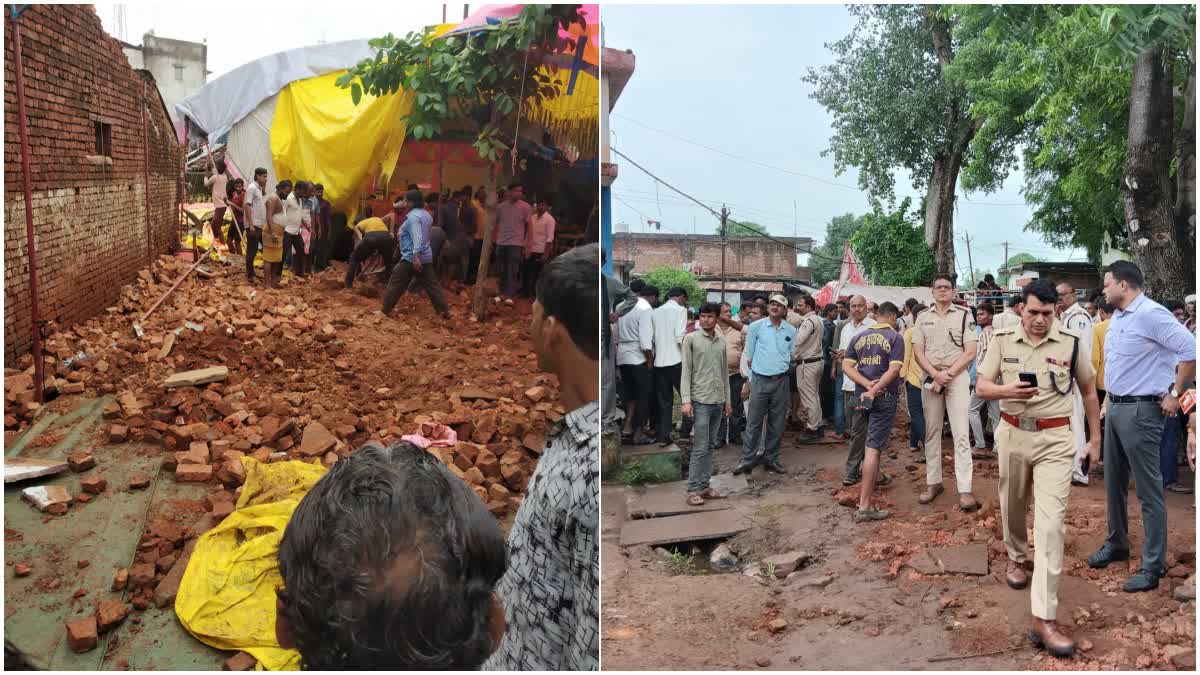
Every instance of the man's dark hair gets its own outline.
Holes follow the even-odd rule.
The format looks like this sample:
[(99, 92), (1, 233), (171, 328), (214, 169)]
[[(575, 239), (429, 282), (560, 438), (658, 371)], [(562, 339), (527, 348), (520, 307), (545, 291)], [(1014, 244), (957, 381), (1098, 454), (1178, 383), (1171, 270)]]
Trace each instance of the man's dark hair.
[(289, 189), (293, 187), (291, 180), (284, 179), (276, 184), (276, 190), (279, 190), (287, 188)]
[(649, 284), (645, 284), (640, 291), (636, 291), (640, 297), (652, 297), (657, 299), (659, 297), (660, 293), (659, 289), (655, 286)]
[(313, 186), (314, 190), (323, 190), (324, 188), (323, 184), (317, 183)]
[(921, 312), (925, 311), (928, 307), (918, 301), (918, 303), (912, 307), (912, 312), (914, 317)]
[(918, 300), (910, 297), (904, 303), (905, 307), (911, 311), (913, 307), (919, 304)]
[(1174, 299), (1167, 299), (1161, 303), (1169, 312), (1181, 311), (1186, 311), (1186, 307), (1182, 301)]
[(426, 203), (433, 204), (439, 203), (440, 199), (440, 195), (436, 192), (431, 192), (426, 195), (425, 200)]
[(753, 297), (756, 304), (763, 304), (763, 305), (767, 304), (768, 299), (766, 295), (758, 295)]
[(1028, 302), (1028, 297), (1033, 296), (1043, 303), (1052, 304), (1056, 304), (1059, 296), (1054, 283), (1045, 279), (1037, 279), (1026, 285), (1022, 290), (1021, 298), (1023, 302)]
[(408, 184), (406, 187), (406, 191), (419, 190), (419, 185), (412, 183), (413, 184)]
[(894, 303), (886, 301), (878, 305), (877, 310), (876, 309), (878, 316), (892, 316), (894, 317), (899, 316), (900, 312)]
[(507, 190), (511, 190), (518, 187), (523, 188), (523, 182), (515, 181), (508, 184)]
[(838, 311), (838, 307), (833, 303), (827, 303), (823, 308), (823, 315), (827, 318), (831, 315), (837, 315)]
[(594, 309), (600, 302), (598, 292), (599, 264), (599, 247), (596, 243), (577, 247), (552, 259), (541, 272), (537, 284), (536, 295), (546, 317), (555, 317), (566, 329), (576, 347), (589, 358), (599, 360), (599, 316)]
[(993, 275), (989, 273), (985, 275), (984, 280), (985, 282), (994, 283), (995, 283), (995, 279)]
[(474, 492), (431, 454), (404, 441), (386, 448), (372, 443), (334, 464), (303, 498), (290, 519), (277, 551), (284, 587), (278, 590), (281, 610), (306, 670), (478, 669), (495, 648), (491, 635), (492, 593), (508, 565), (505, 536)]
[(646, 286), (646, 282), (642, 278), (637, 278), (632, 280), (628, 286), (628, 288), (640, 297), (641, 295), (641, 290)]
[(1098, 309), (1110, 315), (1114, 313), (1115, 307), (1110, 303), (1102, 299), (1097, 301), (1097, 305)]
[(677, 287), (671, 287), (667, 292), (667, 298), (673, 298), (682, 296), (686, 298), (687, 294), (686, 290), (681, 287), (675, 286)]
[(732, 310), (732, 307), (731, 303), (726, 301), (727, 302), (723, 302), (719, 303), (719, 308), (724, 309), (726, 307), (730, 307)]
[(405, 196), (406, 201), (410, 202), (416, 207), (422, 207), (424, 204), (424, 199), (419, 189), (409, 189)]
[(1008, 296), (1005, 300), (1005, 305), (1009, 308), (1013, 308), (1020, 304), (1024, 301), (1022, 295), (1018, 294)]
[(1144, 277), (1141, 270), (1137, 265), (1129, 261), (1119, 260), (1112, 263), (1105, 271), (1110, 274), (1118, 282), (1125, 282), (1134, 289), (1141, 289), (1144, 284)]
[(720, 315), (722, 305), (715, 302), (706, 302), (699, 308), (698, 315), (709, 314), (716, 316)]
[(215, 167), (220, 175), (226, 173), (226, 164), (223, 159), (215, 161)]
[(935, 274), (931, 282), (931, 286), (935, 285), (939, 280), (943, 280), (948, 281), (953, 289), (956, 284), (955, 277), (949, 274), (943, 273)]
[(266, 168), (259, 167), (255, 169), (254, 174), (255, 177), (262, 175), (267, 176), (268, 172)]
[(986, 303), (980, 303), (977, 308), (977, 311), (984, 311), (991, 315), (995, 315), (995, 310), (994, 306), (990, 303), (984, 302)]

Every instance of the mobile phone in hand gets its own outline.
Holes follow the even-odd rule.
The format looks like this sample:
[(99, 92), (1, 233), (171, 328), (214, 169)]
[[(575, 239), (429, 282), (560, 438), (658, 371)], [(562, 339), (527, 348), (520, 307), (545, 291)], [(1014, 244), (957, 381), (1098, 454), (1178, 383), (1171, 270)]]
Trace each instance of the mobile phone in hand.
[(1038, 386), (1037, 375), (1033, 372), (1020, 372), (1018, 374), (1019, 380), (1029, 386), (1036, 387)]

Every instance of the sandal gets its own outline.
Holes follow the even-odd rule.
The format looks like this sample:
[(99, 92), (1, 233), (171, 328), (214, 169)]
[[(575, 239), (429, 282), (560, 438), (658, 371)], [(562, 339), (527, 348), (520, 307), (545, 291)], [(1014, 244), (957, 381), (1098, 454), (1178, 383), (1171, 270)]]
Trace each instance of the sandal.
[(842, 486), (849, 487), (858, 484), (861, 480), (861, 476), (848, 476), (842, 479)]
[(693, 493), (688, 496), (686, 501), (688, 505), (693, 506), (701, 506), (705, 504), (703, 497), (698, 493)]
[(699, 493), (699, 496), (705, 499), (713, 500), (717, 500), (726, 498), (726, 495), (720, 494), (710, 487)]
[(927, 486), (926, 490), (918, 496), (918, 500), (920, 504), (930, 504), (938, 496), (944, 492), (944, 487), (940, 484)]
[(882, 473), (875, 483), (877, 487), (885, 487), (891, 485), (893, 481), (893, 477), (886, 473)]
[(1188, 494), (1192, 494), (1194, 489), (1183, 485), (1179, 483), (1173, 483), (1165, 488), (1165, 489), (1174, 493), (1187, 495)]
[(981, 507), (980, 503), (971, 496), (971, 503), (963, 503), (960, 496), (960, 502), (957, 508), (961, 511), (967, 513), (978, 511)]

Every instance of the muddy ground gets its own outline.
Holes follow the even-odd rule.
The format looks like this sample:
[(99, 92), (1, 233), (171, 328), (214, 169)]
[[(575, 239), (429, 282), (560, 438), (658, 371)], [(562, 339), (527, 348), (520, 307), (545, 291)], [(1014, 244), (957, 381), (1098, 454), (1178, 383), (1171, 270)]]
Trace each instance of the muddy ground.
[[(880, 523), (854, 524), (853, 509), (838, 504), (846, 444), (798, 445), (791, 432), (785, 438), (782, 458), (791, 475), (776, 477), (755, 468), (748, 492), (729, 501), (753, 522), (751, 530), (729, 543), (744, 550), (734, 573), (714, 573), (703, 563), (716, 542), (677, 549), (700, 563), (679, 566), (681, 556), (643, 546), (622, 549), (618, 543), (626, 502), (637, 489), (609, 483), (603, 491), (602, 610), (602, 658), (605, 669), (944, 670), (1033, 670), (1194, 669), (1195, 603), (1173, 600), (1172, 590), (1195, 572), (1195, 504), (1192, 497), (1167, 492), (1171, 575), (1150, 593), (1126, 594), (1120, 588), (1139, 560), (1115, 564), (1106, 570), (1089, 570), (1084, 559), (1101, 545), (1106, 531), (1103, 479), (1094, 472), (1091, 486), (1071, 488), (1064, 566), (1059, 588), (1059, 624), (1082, 648), (1071, 659), (1057, 659), (1028, 646), (1029, 590), (1013, 591), (1004, 582), (1006, 556), (998, 527), (998, 471), (995, 461), (975, 462), (975, 495), (985, 506), (975, 514), (960, 513), (954, 491), (948, 437), (944, 443), (944, 475), (949, 489), (930, 506), (917, 504), (926, 469), (907, 448), (906, 414), (901, 413), (883, 467), (898, 480), (877, 495), (878, 504), (893, 510), (893, 517)], [(990, 559), (988, 576), (925, 575), (907, 564), (927, 547), (986, 542)], [(813, 560), (788, 581), (748, 577), (740, 569), (766, 555), (794, 551), (809, 553)], [(1136, 552), (1141, 546), (1140, 507), (1130, 494), (1131, 541)], [(740, 448), (726, 447), (716, 454), (720, 472), (735, 466)]]

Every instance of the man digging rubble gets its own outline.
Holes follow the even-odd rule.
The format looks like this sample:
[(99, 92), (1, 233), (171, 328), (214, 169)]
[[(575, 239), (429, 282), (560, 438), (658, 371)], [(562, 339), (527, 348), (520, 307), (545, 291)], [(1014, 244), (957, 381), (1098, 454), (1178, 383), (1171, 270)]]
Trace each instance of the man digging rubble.
[(506, 569), (507, 552), (503, 532), (467, 483), (454, 476), (434, 455), (403, 441), (387, 448), (371, 443), (334, 464), (298, 505), (285, 530), (277, 553), (284, 587), (277, 590), (276, 637), (281, 647), (298, 649), (305, 670), (476, 670), (500, 643), (505, 630), (504, 609), (494, 588)]
[(569, 411), (548, 433), (544, 449), (510, 533), (511, 565), (496, 589), (507, 611), (507, 631), (500, 647), (484, 667), (489, 670), (596, 670), (599, 666), (599, 350), (599, 247), (594, 244), (578, 247), (552, 260), (542, 272), (532, 310), (531, 337), (540, 370), (557, 375), (562, 405)]
[(852, 402), (859, 418), (866, 418), (857, 425), (865, 429), (865, 452), (859, 505), (854, 517), (855, 522), (877, 521), (888, 517), (891, 512), (873, 507), (869, 501), (876, 485), (885, 486), (892, 482), (892, 477), (879, 470), (881, 450), (886, 447), (894, 423), (900, 382), (899, 373), (904, 361), (904, 338), (894, 329), (899, 311), (892, 302), (885, 302), (877, 308), (878, 322), (856, 336), (850, 345), (843, 362), (843, 373), (857, 385)]
[(444, 319), (450, 318), (445, 298), (435, 276), (430, 238), (432, 226), (432, 217), (424, 207), (424, 199), (419, 190), (408, 190), (405, 200), (409, 209), (402, 224), (398, 229), (398, 236), (400, 259), (394, 263), (384, 294), (382, 310), (384, 315), (390, 315), (400, 297), (415, 279), (425, 290), (436, 312)]
[[(1020, 326), (997, 330), (978, 372), (977, 393), (985, 400), (1000, 400), (1002, 424), (996, 430), (995, 444), (999, 455), (999, 496), (1004, 540), (1008, 554), (1006, 581), (1011, 588), (1022, 589), (1029, 585), (1026, 516), (1031, 496), (1034, 504), (1034, 560), (1031, 591), (1032, 627), (1029, 637), (1034, 644), (1061, 658), (1073, 655), (1074, 641), (1057, 630), (1056, 622), (1058, 580), (1062, 570), (1065, 535), (1064, 523), (1075, 451), (1071, 422), (1074, 389), (1081, 394), (1092, 434), (1086, 451), (1093, 464), (1100, 459), (1099, 406), (1095, 388), (1095, 370), (1079, 345), (1079, 336), (1060, 326), (1055, 317), (1056, 290), (1048, 280), (1037, 280), (1023, 288), (1024, 310)], [(1036, 384), (1027, 381), (1032, 374)]]

